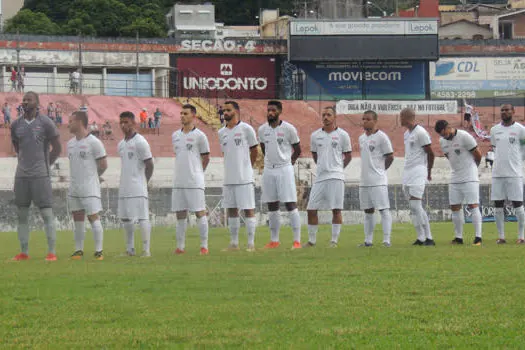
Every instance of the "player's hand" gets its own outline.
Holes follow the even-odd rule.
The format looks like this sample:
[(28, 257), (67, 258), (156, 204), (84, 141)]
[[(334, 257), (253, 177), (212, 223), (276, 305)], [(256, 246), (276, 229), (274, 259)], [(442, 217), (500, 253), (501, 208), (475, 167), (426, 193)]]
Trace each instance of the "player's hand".
[(99, 182), (102, 183), (105, 181), (102, 177), (99, 177)]
[(432, 177), (430, 172), (429, 171), (427, 178), (428, 181), (432, 181)]

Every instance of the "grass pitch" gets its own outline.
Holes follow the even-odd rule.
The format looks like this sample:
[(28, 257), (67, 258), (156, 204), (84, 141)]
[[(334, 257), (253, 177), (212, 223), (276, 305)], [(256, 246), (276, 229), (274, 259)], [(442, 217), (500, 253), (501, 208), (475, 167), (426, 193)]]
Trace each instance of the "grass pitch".
[[(457, 348), (520, 348), (525, 343), (523, 292), (525, 288), (524, 247), (513, 244), (517, 225), (507, 224), (507, 246), (497, 246), (494, 224), (484, 224), (484, 246), (472, 247), (472, 227), (467, 225), (465, 246), (450, 246), (452, 224), (432, 224), (437, 247), (412, 247), (415, 232), (410, 225), (394, 225), (392, 248), (381, 248), (381, 226), (376, 228), (374, 248), (356, 248), (363, 239), (362, 226), (344, 226), (339, 248), (329, 250), (330, 226), (321, 227), (316, 248), (291, 251), (291, 231), (283, 226), (280, 249), (268, 251), (226, 253), (219, 251), (229, 243), (226, 229), (210, 229), (210, 257), (198, 256), (198, 234), (196, 229), (189, 229), (186, 256), (171, 255), (175, 244), (173, 230), (155, 228), (152, 234), (152, 259), (119, 257), (124, 249), (123, 232), (106, 231), (104, 261), (94, 261), (92, 240), (87, 238), (84, 261), (67, 260), (73, 249), (73, 233), (61, 232), (58, 237), (58, 262), (45, 263), (45, 236), (42, 232), (31, 233), (31, 261), (15, 263), (7, 261), (19, 251), (15, 233), (3, 234), (0, 249), (1, 268), (0, 273), (0, 340), (2, 348), (192, 348), (301, 349), (398, 348), (402, 349)], [(257, 230), (256, 247), (262, 247), (270, 237), (266, 227)], [(241, 242), (246, 243), (245, 231), (241, 228)]]

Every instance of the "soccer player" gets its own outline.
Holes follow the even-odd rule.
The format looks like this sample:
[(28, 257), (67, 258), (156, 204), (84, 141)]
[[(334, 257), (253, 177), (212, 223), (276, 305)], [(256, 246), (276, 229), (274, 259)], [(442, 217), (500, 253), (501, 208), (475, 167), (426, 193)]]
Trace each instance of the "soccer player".
[(504, 225), (504, 204), (505, 200), (512, 201), (518, 223), (518, 235), (517, 244), (525, 244), (524, 230), (525, 218), (525, 212), (523, 206), (523, 164), (520, 144), (525, 141), (525, 127), (513, 120), (514, 112), (514, 107), (508, 103), (501, 106), (501, 123), (492, 127), (490, 131), (490, 139), (495, 152), (494, 166), (492, 172), (492, 184), (491, 199), (495, 204), (495, 214), (496, 224), (499, 236), (497, 243), (502, 244), (506, 243)]
[[(29, 225), (29, 210), (31, 202), (39, 208), (44, 222), (44, 228), (48, 243), (48, 252), (45, 261), (57, 261), (55, 248), (56, 240), (55, 216), (53, 215), (52, 204), (53, 196), (50, 175), (50, 167), (57, 159), (61, 152), (59, 133), (54, 123), (46, 116), (38, 114), (39, 96), (34, 92), (27, 92), (24, 96), (22, 101), (24, 112), (23, 117), (14, 121), (11, 125), (11, 133), (12, 143), (17, 154), (18, 161), (15, 178), (14, 191), (18, 217), (18, 238), (20, 242), (21, 252), (12, 259), (16, 261), (28, 260), (30, 230)], [(51, 151), (48, 149), (51, 144)]]
[(234, 251), (239, 250), (239, 232), (240, 226), (239, 209), (244, 210), (246, 227), (248, 236), (247, 251), (251, 252), (255, 251), (255, 231), (256, 225), (253, 168), (258, 155), (258, 143), (255, 131), (250, 125), (240, 120), (240, 107), (236, 101), (227, 101), (224, 105), (224, 117), (227, 124), (219, 130), (219, 139), (224, 157), (224, 169), (223, 206), (227, 211), (229, 228), (231, 235), (231, 242), (225, 251)]
[(365, 240), (361, 247), (371, 247), (373, 244), (373, 237), (375, 225), (375, 209), (380, 210), (383, 233), (383, 246), (387, 247), (391, 247), (391, 240), (392, 218), (390, 211), (390, 204), (388, 192), (388, 181), (386, 172), (394, 160), (392, 144), (388, 136), (377, 127), (378, 117), (376, 112), (369, 110), (364, 113), (362, 117), (364, 132), (359, 138), (359, 145), (361, 157), (361, 172), (359, 192), (360, 207), (365, 213), (364, 224)]
[(268, 204), (268, 212), (269, 226), (271, 233), (271, 240), (264, 248), (271, 249), (280, 247), (279, 234), (281, 223), (279, 207), (280, 202), (284, 202), (290, 218), (293, 235), (293, 242), (292, 249), (301, 248), (300, 238), (301, 232), (300, 216), (297, 207), (297, 195), (293, 165), (301, 153), (300, 141), (297, 131), (293, 125), (280, 119), (283, 104), (279, 101), (269, 101), (267, 105), (267, 117), (268, 123), (261, 125), (258, 131), (258, 135), (265, 162), (262, 180), (262, 201)]
[(449, 161), (451, 169), (451, 177), (449, 187), (449, 199), (455, 233), (455, 237), (451, 243), (454, 244), (463, 244), (463, 236), (464, 216), (462, 208), (462, 204), (467, 204), (471, 211), (475, 234), (474, 245), (480, 246), (482, 242), (482, 218), (479, 206), (479, 184), (478, 167), (481, 161), (482, 156), (476, 141), (472, 135), (465, 131), (453, 128), (444, 120), (438, 120), (435, 125), (435, 131), (441, 136), (440, 141), (441, 148), (445, 156)]
[(100, 185), (99, 178), (107, 168), (106, 151), (101, 141), (96, 137), (90, 134), (88, 130), (88, 118), (87, 113), (78, 111), (73, 113), (69, 118), (68, 128), (74, 136), (67, 144), (67, 151), (70, 162), (70, 183), (68, 199), (68, 204), (73, 216), (74, 222), (75, 251), (70, 259), (79, 260), (84, 256), (85, 220), (86, 215), (91, 225), (95, 246), (95, 260), (103, 260), (103, 228), (98, 215), (102, 210)]
[(342, 215), (341, 210), (343, 209), (345, 188), (344, 177), (344, 168), (351, 162), (351, 141), (348, 133), (336, 125), (336, 112), (334, 107), (325, 107), (322, 112), (322, 117), (323, 127), (315, 131), (311, 136), (311, 150), (314, 161), (317, 165), (317, 169), (316, 178), (310, 192), (307, 208), (308, 222), (308, 233), (309, 241), (302, 247), (312, 247), (316, 245), (316, 239), (318, 228), (318, 210), (332, 210), (332, 235), (330, 247), (336, 248), (340, 234), (342, 222)]
[(175, 164), (174, 183), (172, 193), (172, 211), (176, 211), (177, 219), (176, 235), (177, 245), (175, 253), (179, 255), (185, 253), (185, 242), (187, 223), (187, 211), (195, 212), (200, 233), (201, 242), (200, 255), (209, 255), (208, 246), (208, 222), (206, 213), (204, 172), (209, 162), (209, 157), (210, 149), (208, 140), (205, 134), (195, 126), (194, 120), (196, 116), (196, 108), (190, 104), (184, 104), (180, 113), (181, 117), (182, 129), (175, 131), (172, 135), (172, 142), (175, 155)]
[(151, 225), (149, 219), (148, 183), (153, 174), (154, 167), (152, 155), (149, 144), (145, 138), (136, 132), (136, 126), (135, 115), (131, 112), (127, 111), (120, 114), (120, 127), (124, 134), (124, 138), (118, 145), (118, 150), (121, 160), (121, 172), (119, 189), (118, 210), (118, 216), (121, 220), (126, 233), (126, 244), (127, 248), (126, 255), (131, 256), (135, 256), (134, 239), (134, 235), (135, 223), (138, 222), (142, 234), (143, 250), (142, 257), (151, 257), (150, 246)]
[(422, 200), (427, 180), (431, 182), (431, 173), (434, 161), (434, 154), (431, 145), (431, 140), (427, 131), (421, 126), (416, 123), (416, 116), (414, 110), (410, 108), (405, 108), (400, 112), (401, 125), (407, 129), (404, 134), (405, 156), (405, 161), (403, 175), (403, 188), (405, 195), (409, 201), (411, 215), (413, 223), (417, 233), (417, 239), (413, 245), (419, 245), (434, 246), (435, 244), (431, 233), (429, 219), (422, 205)]

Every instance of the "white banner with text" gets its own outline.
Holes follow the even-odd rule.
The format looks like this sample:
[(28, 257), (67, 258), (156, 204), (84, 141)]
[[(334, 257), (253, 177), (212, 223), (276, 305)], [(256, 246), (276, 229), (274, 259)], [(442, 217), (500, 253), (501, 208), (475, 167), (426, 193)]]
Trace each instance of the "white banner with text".
[(382, 114), (395, 115), (399, 114), (402, 109), (407, 108), (412, 108), (417, 113), (439, 115), (456, 114), (458, 111), (458, 106), (457, 101), (453, 100), (449, 101), (431, 100), (433, 101), (394, 101), (372, 100), (342, 100), (337, 102), (336, 107), (337, 114), (361, 114), (368, 110), (374, 111), (378, 114)]

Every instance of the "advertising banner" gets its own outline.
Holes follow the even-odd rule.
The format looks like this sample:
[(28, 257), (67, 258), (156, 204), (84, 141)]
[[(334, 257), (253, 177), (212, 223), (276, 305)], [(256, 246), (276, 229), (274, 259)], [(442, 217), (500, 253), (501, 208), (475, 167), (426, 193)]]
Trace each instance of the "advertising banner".
[(361, 114), (368, 110), (373, 110), (379, 114), (398, 115), (401, 110), (405, 108), (413, 108), (417, 113), (437, 115), (456, 114), (458, 109), (457, 101), (390, 101), (368, 100), (356, 100), (352, 101), (342, 100), (336, 103), (336, 110), (338, 114)]
[(439, 61), (430, 63), (430, 89), (432, 98), (489, 98), (501, 96), (506, 96), (525, 93), (525, 57), (488, 57), (484, 58), (476, 57), (466, 57), (462, 58), (441, 58)]
[(276, 72), (275, 63), (275, 58), (253, 57), (246, 58), (232, 57), (177, 57), (177, 68), (180, 73), (178, 81), (179, 87), (179, 92), (182, 96), (193, 95), (217, 96), (235, 98), (256, 98), (267, 99), (276, 97), (276, 83), (275, 76)]
[[(495, 208), (492, 206), (485, 206), (481, 205), (480, 208), (482, 216), (482, 222), (495, 222), (495, 218), (494, 213)], [(512, 222), (516, 222), (517, 218), (515, 214), (515, 209), (511, 206), (507, 205), (504, 209), (505, 221)], [(471, 210), (468, 206), (464, 206), (465, 222), (470, 223), (472, 222), (472, 215)]]
[(298, 70), (305, 78), (304, 95), (306, 99), (325, 99), (329, 100), (342, 99), (424, 99), (426, 95), (425, 81), (426, 71), (426, 63), (420, 62), (400, 61), (398, 62), (372, 62), (337, 64), (321, 64), (301, 62), (297, 63)]
[(387, 20), (372, 20), (368, 19), (365, 21), (311, 21), (295, 20), (290, 23), (290, 35), (295, 36), (334, 35), (437, 35), (438, 31), (438, 24), (436, 20)]
[(152, 85), (152, 77), (151, 73), (141, 73), (137, 82), (137, 74), (131, 74), (115, 73), (113, 74), (108, 74), (105, 87), (105, 95), (116, 96), (130, 96), (151, 97), (153, 96)]

